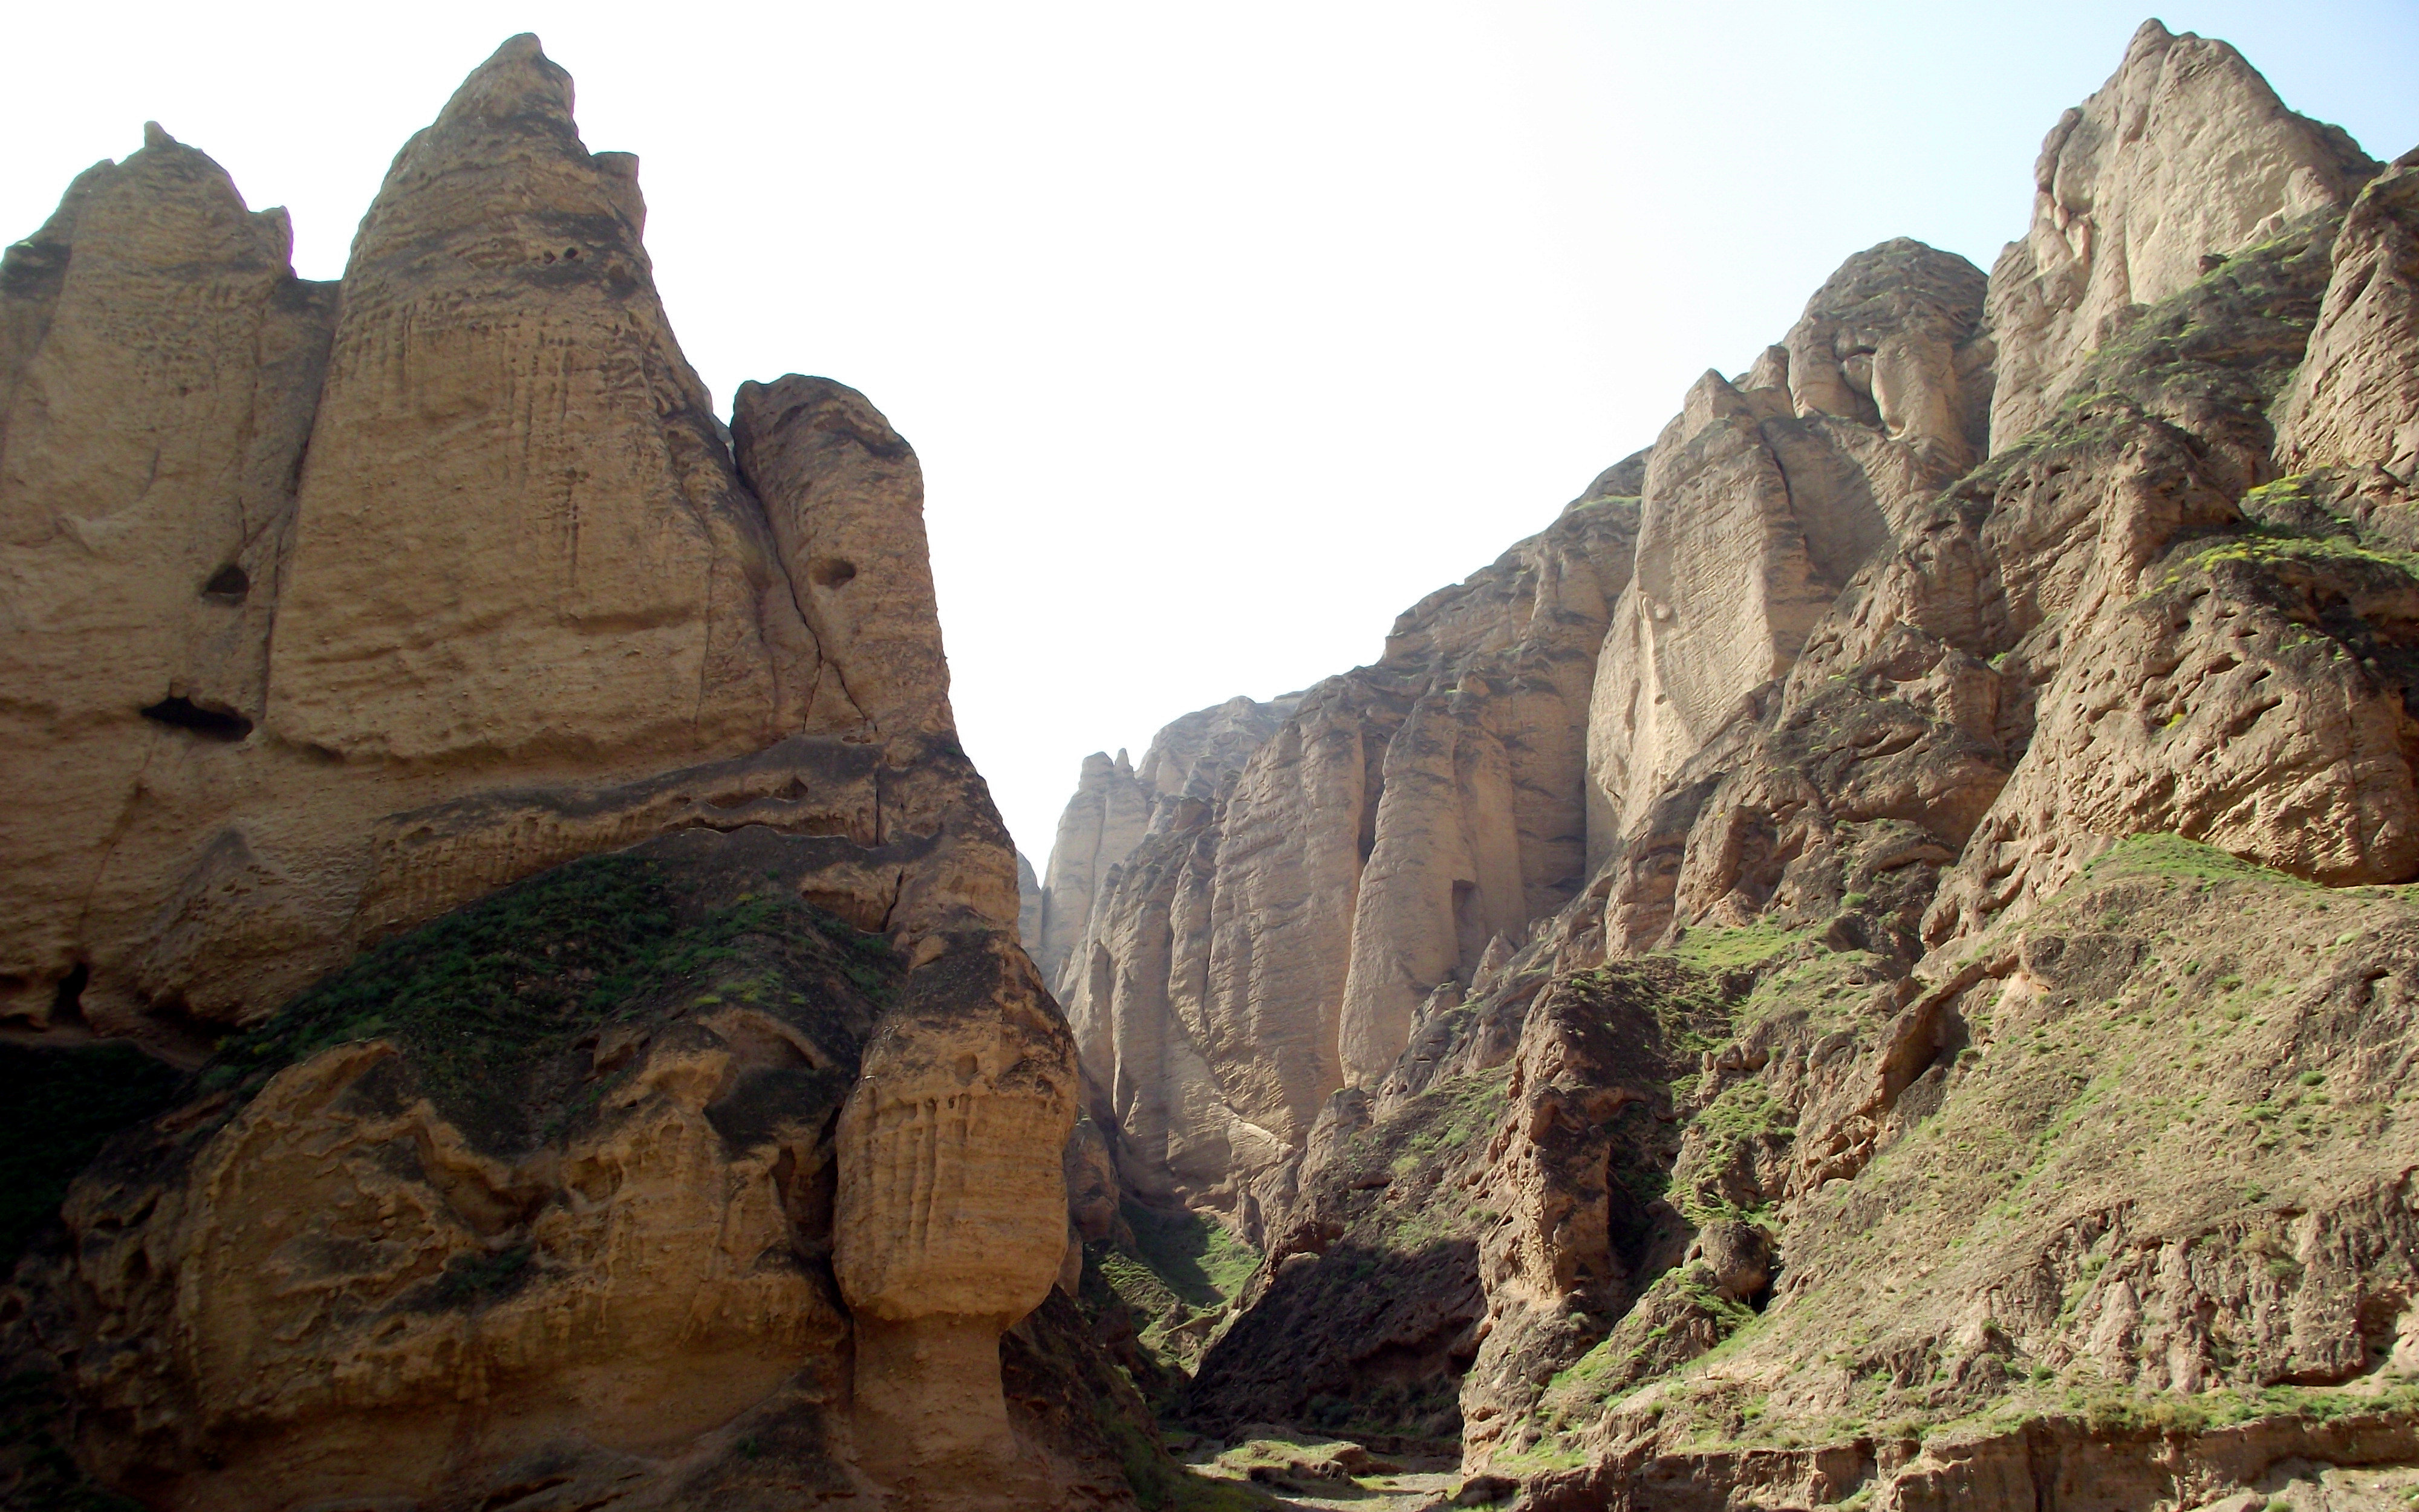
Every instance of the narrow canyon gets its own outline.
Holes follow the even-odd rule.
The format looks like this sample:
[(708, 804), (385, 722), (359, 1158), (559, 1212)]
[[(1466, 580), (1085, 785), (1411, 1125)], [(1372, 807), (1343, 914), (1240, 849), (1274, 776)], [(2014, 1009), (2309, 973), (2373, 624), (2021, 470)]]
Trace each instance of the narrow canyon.
[(16, 779), (0, 824), (0, 1505), (34, 1512), (500, 1512), (1516, 1506), (1530, 1512), (2383, 1512), (2419, 1498), (2419, 150), (2389, 161), (2288, 107), (2232, 46), (2146, 22), (2101, 90), (2056, 118), (1994, 267), (1902, 237), (1851, 255), (1742, 371), (1703, 373), (1650, 448), (1610, 464), (1540, 530), (1402, 612), (1370, 665), (1174, 717), (1145, 751), (1085, 757), (1047, 858), (1019, 856), (957, 734), (916, 453), (865, 394), (795, 373), (743, 385), (724, 413), (684, 359), (653, 281), (637, 158), (583, 144), (568, 76), (529, 35), (508, 39), (393, 160), (337, 283), (298, 279), (284, 211), (252, 211), (218, 162), (164, 132), (84, 174), (0, 267), (0, 722)]

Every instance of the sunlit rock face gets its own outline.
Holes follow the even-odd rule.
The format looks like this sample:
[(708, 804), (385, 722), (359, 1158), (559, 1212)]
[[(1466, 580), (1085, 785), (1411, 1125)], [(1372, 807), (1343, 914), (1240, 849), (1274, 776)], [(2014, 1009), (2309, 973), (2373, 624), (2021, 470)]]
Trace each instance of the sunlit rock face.
[(651, 283), (635, 159), (581, 144), (568, 78), (527, 36), (508, 41), (396, 157), (335, 286), (293, 278), (283, 211), (249, 212), (220, 167), (153, 129), (142, 152), (87, 172), (0, 281), (0, 538), (10, 612), (0, 657), (23, 800), (0, 817), (0, 974), (13, 1033), (63, 1058), (92, 1038), (130, 1039), (201, 1072), (166, 1112), (85, 1176), (0, 1307), (1, 1348), (52, 1393), (83, 1471), (161, 1507), (500, 1506), (546, 1494), (591, 1505), (1088, 1506), (1130, 1496), (1098, 1415), (1066, 1411), (1099, 1361), (1057, 1280), (1070, 1243), (1062, 1162), (1081, 1088), (1068, 1027), (1019, 945), (1018, 860), (954, 732), (914, 452), (860, 393), (798, 374), (743, 388), (727, 428), (681, 355)]
[[(336, 288), (297, 282), (287, 268), (283, 212), (249, 213), (215, 163), (157, 132), (143, 152), (84, 176), (49, 226), (9, 253), (5, 492), (16, 631), (2, 649), (30, 696), (10, 704), (33, 798), (5, 817), (16, 899), (0, 950), (12, 1017), (39, 1025), (70, 976), (86, 1019), (175, 1050), (188, 1017), (211, 1027), (250, 1022), (350, 949), (546, 866), (682, 825), (761, 824), (875, 844), (942, 828), (927, 800), (883, 787), (953, 739), (913, 451), (853, 389), (796, 375), (742, 390), (733, 446), (673, 340), (648, 274), (634, 158), (588, 152), (573, 127), (569, 79), (525, 38), (505, 45), (395, 160)], [(1014, 872), (987, 844), (932, 870), (953, 903), (994, 917), (1013, 902)]]
[(2135, 307), (2156, 304), (2203, 276), (2203, 258), (2227, 256), (2268, 238), (2291, 219), (2319, 213), (2339, 214), (2376, 166), (2340, 129), (2306, 119), (2286, 108), (2257, 71), (2225, 42), (2172, 34), (2151, 20), (2134, 35), (2119, 70), (2080, 107), (2068, 111), (2042, 143), (2030, 230), (2005, 252), (1992, 274), (1991, 331), (1998, 348), (1998, 383), (1991, 412), (1991, 451), (2015, 443), (2050, 419), (2073, 388), (2081, 360), (2119, 333)]
[(2289, 402), (2278, 459), (2288, 472), (2318, 467), (2378, 467), (2407, 484), (2419, 482), (2419, 377), (2406, 358), (2419, 339), (2419, 156), (2407, 153), (2361, 191), (2334, 244), (2333, 275)]
[[(1554, 677), (1506, 678), (1476, 649), (1546, 647), (1539, 623), (1465, 584), (1406, 616), (1384, 661), (1309, 689), (1195, 806), (1153, 823), (1093, 894), (1088, 938), (1063, 975), (1097, 1122), (1132, 1193), (1220, 1213), (1262, 1256), (1194, 1364), (1184, 1410), (1211, 1432), (1284, 1421), (1456, 1450), (1477, 1490), (1551, 1509), (2388, 1505), (2419, 1486), (2419, 1320), (2409, 1279), (2414, 969), (2407, 884), (2419, 878), (2419, 495), (2412, 491), (2411, 159), (2381, 169), (2338, 130), (2293, 115), (2232, 48), (2148, 23), (2107, 84), (2049, 134), (2026, 237), (1992, 271), (1904, 239), (1851, 257), (1746, 372), (1701, 377), (1656, 444), (1590, 491), (1632, 499), (1591, 577), (1601, 596)], [(1521, 547), (1538, 603), (1573, 610), (1568, 531), (1584, 505)], [(1507, 687), (1536, 700), (1518, 740), (1502, 721)]]
[[(1087, 919), (1056, 978), (1106, 1126), (1117, 1128), (1121, 1172), (1135, 1190), (1213, 1202), (1248, 1227), (1281, 1190), (1326, 1099), (1341, 1087), (1374, 1085), (1402, 1051), (1420, 1006), (1466, 979), (1491, 945), (1565, 903), (1584, 878), (1583, 714), (1610, 608), (1624, 588), (1636, 525), (1636, 468), (1610, 472), (1550, 526), (1462, 584), (1433, 594), (1397, 619), (1381, 661), (1266, 705), (1237, 699), (1169, 725), (1131, 777), (1104, 757), (1091, 757), (1059, 832), (1074, 862), (1054, 858), (1045, 906), (1052, 928), (1083, 900)], [(1138, 837), (1100, 817), (1124, 813), (1146, 802)], [(1100, 864), (1105, 834), (1127, 848), (1114, 864)]]

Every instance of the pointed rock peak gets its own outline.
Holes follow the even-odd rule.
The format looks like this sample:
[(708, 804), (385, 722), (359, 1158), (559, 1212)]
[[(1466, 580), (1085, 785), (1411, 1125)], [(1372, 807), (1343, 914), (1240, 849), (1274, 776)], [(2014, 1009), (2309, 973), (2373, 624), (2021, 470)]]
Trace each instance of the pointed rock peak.
[(493, 55), (470, 74), (439, 115), (436, 125), (438, 130), (469, 123), (497, 125), (520, 117), (538, 115), (569, 127), (574, 117), (574, 87), (570, 73), (546, 56), (535, 34), (523, 33), (507, 39)]
[(2176, 35), (2164, 25), (2160, 19), (2153, 17), (2143, 22), (2130, 40), (2127, 51), (2128, 61), (2149, 53), (2161, 50), (2176, 40)]
[(202, 266), (290, 271), (291, 231), (284, 210), (252, 212), (226, 169), (206, 153), (173, 137), (156, 120), (144, 123), (144, 146), (116, 161), (102, 160), (77, 177), (50, 221), (29, 240), (39, 245), (75, 246), (122, 265), (147, 265), (162, 270)]

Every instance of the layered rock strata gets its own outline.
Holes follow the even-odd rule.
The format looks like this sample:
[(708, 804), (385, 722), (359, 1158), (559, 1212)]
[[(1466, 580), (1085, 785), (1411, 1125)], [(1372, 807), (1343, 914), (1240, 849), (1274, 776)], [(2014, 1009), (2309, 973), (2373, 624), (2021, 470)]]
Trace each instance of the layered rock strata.
[[(1094, 1116), (1118, 1131), (1123, 1170), (1136, 1189), (1213, 1202), (1255, 1231), (1262, 1175), (1283, 1184), (1327, 1097), (1345, 1085), (1373, 1085), (1400, 1051), (1422, 1003), (1466, 982), (1491, 942), (1561, 906), (1582, 882), (1585, 868), (1582, 717), (1610, 607), (1623, 588), (1635, 524), (1635, 499), (1610, 491), (1625, 473), (1577, 499), (1549, 528), (1461, 585), (1430, 596), (1398, 619), (1380, 662), (1265, 706), (1240, 699), (1187, 717), (1163, 730), (1133, 779), (1094, 756), (1062, 829), (1085, 857), (1106, 792), (1149, 802), (1141, 838), (1090, 885), (1086, 924), (1057, 981), (1102, 1102)], [(1060, 918), (1055, 882), (1044, 907)]]
[[(1428, 817), (1290, 873), (1241, 847), (1253, 778), (1317, 756), (1333, 821), (1371, 810), (1343, 752), (1273, 736), (1187, 850), (1141, 845), (1095, 915), (1095, 985), (1071, 981), (1080, 1044), (1132, 1185), (1231, 1214), (1264, 1258), (1200, 1362), (1183, 1409), (1213, 1432), (1266, 1416), (1457, 1443), (1472, 1487), (1567, 1508), (2354, 1504), (2415, 1474), (2408, 1259), (2401, 884), (2414, 879), (2419, 498), (2410, 487), (2407, 160), (2382, 172), (2339, 131), (2292, 115), (2231, 48), (2149, 24), (2105, 87), (2046, 141), (2031, 232), (1991, 274), (1903, 240), (1850, 258), (1788, 336), (1735, 378), (1708, 374), (1629, 477), (1640, 498), (1631, 570), (1608, 606), (1584, 716), (1585, 858), (1577, 893), (1497, 927), (1479, 901), (1504, 861), (1483, 841), (1490, 767), (1434, 698), (1384, 728), (1386, 789)], [(1323, 958), (1305, 943), (1350, 898), (1346, 979), (1361, 982), (1360, 939), (1423, 939), (1383, 890), (1447, 875), (1481, 921), (1476, 950), (1387, 955), (1432, 989), (1357, 1045), (1318, 977), (1251, 1020), (1204, 988), (1157, 1003), (1126, 985), (1184, 959), (1201, 898), (1235, 897), (1261, 970)], [(1170, 1138), (1201, 1107), (1289, 1106), (1258, 1087), (1338, 1089), (1254, 1144)], [(1181, 1094), (1150, 1101), (1128, 1067), (1182, 1063)], [(1307, 819), (1266, 842), (1304, 851)]]
[[(954, 755), (913, 454), (862, 398), (827, 381), (792, 377), (741, 394), (734, 451), (672, 338), (649, 276), (634, 158), (587, 152), (572, 124), (570, 81), (525, 38), (507, 44), (395, 160), (336, 288), (290, 275), (282, 211), (250, 215), (218, 166), (155, 130), (142, 153), (83, 176), (49, 226), (8, 252), (7, 416), (0, 433), (0, 493), (15, 630), (3, 644), (9, 742), (39, 779), (0, 824), (9, 890), (0, 967), (12, 1019), (39, 1027), (57, 1009), (190, 1057), (208, 1034), (253, 1020), (352, 950), (541, 868), (682, 826), (753, 824), (950, 852), (917, 874), (935, 906), (1012, 917), (1014, 869), (986, 810), (944, 793), (977, 780)], [(861, 908), (870, 925), (890, 923), (905, 872), (871, 862)]]
[(1019, 862), (954, 732), (913, 451), (859, 393), (797, 374), (742, 388), (727, 431), (677, 347), (649, 277), (635, 160), (579, 142), (568, 78), (527, 36), (508, 41), (396, 157), (335, 287), (291, 276), (283, 212), (249, 213), (223, 170), (153, 129), (141, 153), (88, 172), (1, 279), (0, 496), (12, 631), (0, 644), (6, 731), (33, 781), (4, 820), (6, 1014), (63, 1077), (83, 1043), (126, 1038), (199, 1070), (173, 1109), (105, 1150), (0, 1299), (0, 1352), (57, 1422), (10, 1429), (9, 1484), (65, 1462), (158, 1507), (1132, 1504), (1131, 1478), (1098, 1413), (1053, 1407), (1108, 1376), (1066, 1299), (1047, 1305), (1071, 1244), (1062, 1164), (1081, 1084), (1067, 1024), (1019, 946)]

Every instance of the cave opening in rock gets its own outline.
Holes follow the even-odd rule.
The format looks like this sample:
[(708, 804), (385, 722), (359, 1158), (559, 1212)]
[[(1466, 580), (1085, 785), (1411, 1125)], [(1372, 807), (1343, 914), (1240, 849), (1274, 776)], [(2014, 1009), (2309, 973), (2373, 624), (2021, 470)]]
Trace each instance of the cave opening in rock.
[(201, 590), (202, 598), (228, 604), (239, 604), (248, 597), (250, 583), (249, 576), (239, 565), (230, 562), (219, 569), (206, 583)]
[(197, 704), (183, 695), (172, 695), (138, 711), (147, 720), (191, 732), (206, 740), (233, 742), (247, 739), (253, 729), (252, 720), (232, 710)]
[(55, 986), (49, 1022), (53, 1027), (83, 1025), (84, 1017), (81, 1000), (90, 978), (89, 963), (79, 961)]

